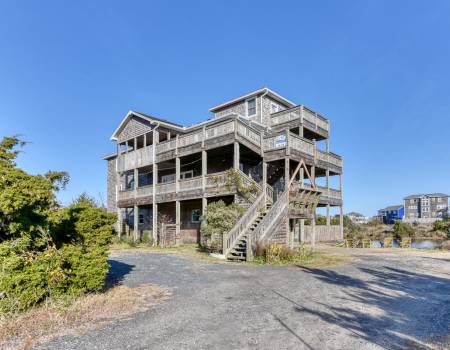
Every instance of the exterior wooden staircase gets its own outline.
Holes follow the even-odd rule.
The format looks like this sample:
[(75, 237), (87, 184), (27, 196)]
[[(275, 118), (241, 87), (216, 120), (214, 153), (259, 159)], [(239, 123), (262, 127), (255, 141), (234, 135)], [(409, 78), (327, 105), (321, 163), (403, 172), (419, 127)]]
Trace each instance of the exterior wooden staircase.
[[(320, 197), (321, 193), (314, 184), (309, 188), (305, 188), (304, 184), (298, 184), (294, 183), (295, 176), (300, 168), (304, 164), (302, 160), (297, 167), (292, 178), (287, 185), (285, 191), (277, 198), (276, 202), (272, 204), (272, 196), (262, 192), (256, 199), (250, 207), (238, 221), (231, 231), (223, 237), (223, 254), (227, 259), (240, 261), (247, 260), (256, 250), (257, 243), (264, 245), (268, 244), (279, 228), (280, 224), (286, 223), (285, 219), (291, 214), (298, 218), (307, 218), (314, 212)], [(307, 169), (305, 167), (308, 177), (310, 177)]]
[(233, 247), (226, 256), (228, 260), (246, 261), (247, 257), (247, 245), (248, 237), (250, 237), (255, 229), (257, 228), (266, 215), (266, 214), (270, 209), (272, 205), (269, 201), (266, 205), (266, 209), (261, 211), (258, 215), (248, 227), (245, 233), (241, 234), (237, 239)]

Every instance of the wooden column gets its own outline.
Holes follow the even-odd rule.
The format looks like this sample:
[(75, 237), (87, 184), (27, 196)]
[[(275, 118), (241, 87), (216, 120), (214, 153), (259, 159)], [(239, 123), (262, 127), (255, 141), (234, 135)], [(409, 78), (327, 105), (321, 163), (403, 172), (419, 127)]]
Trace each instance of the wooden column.
[(316, 232), (316, 215), (314, 211), (313, 216), (311, 221), (312, 229), (311, 244), (311, 248), (313, 249), (315, 248)]
[(204, 150), (202, 150), (202, 169), (201, 167), (202, 175), (202, 185), (203, 195), (205, 195), (206, 188), (206, 184), (207, 166), (207, 152)]
[(181, 210), (180, 201), (178, 200), (175, 201), (176, 207), (175, 209), (176, 213), (176, 234), (178, 238), (180, 231), (180, 214)]
[(175, 159), (175, 171), (176, 169), (175, 178), (175, 192), (178, 193), (179, 189), (180, 171), (180, 158), (177, 156)]
[(344, 234), (343, 223), (343, 207), (341, 204), (340, 209), (340, 239), (343, 239), (344, 235), (343, 232)]
[[(234, 141), (234, 145), (233, 160), (233, 169), (238, 172), (239, 168), (240, 154), (240, 150), (239, 143), (236, 141)], [(237, 203), (238, 201), (238, 194), (235, 194), (234, 197), (234, 202)]]
[(153, 188), (152, 195), (153, 193), (152, 200), (152, 225), (153, 245), (157, 245), (158, 241), (158, 207), (156, 195), (156, 191), (158, 182), (158, 165), (156, 162), (156, 147), (159, 142), (159, 132), (155, 129), (153, 129), (153, 145), (152, 149), (153, 155)]
[(287, 186), (290, 179), (290, 165), (289, 158), (287, 157), (285, 157), (285, 165), (284, 163), (285, 168), (285, 172), (284, 176), (285, 186)]
[(137, 168), (135, 168), (133, 172), (134, 182), (134, 186), (135, 196), (137, 191), (138, 185), (138, 178), (139, 172)]
[(139, 207), (136, 205), (134, 205), (134, 217), (133, 236), (134, 236), (133, 238), (135, 242), (137, 242), (139, 238)]
[(317, 184), (316, 183), (315, 172), (315, 165), (311, 166), (311, 180), (313, 185)]
[[(326, 211), (326, 222), (327, 226), (330, 226), (331, 223), (330, 218), (330, 204), (327, 204)], [(330, 184), (329, 175), (329, 171), (327, 168), (326, 173), (326, 182), (327, 192), (327, 196), (329, 196), (330, 192)]]
[(204, 197), (202, 199), (202, 217), (205, 214), (207, 206), (207, 199), (208, 198)]
[(234, 152), (233, 163), (233, 167), (235, 170), (239, 170), (240, 153), (240, 149), (239, 144), (237, 141), (234, 141)]
[(262, 182), (263, 180), (262, 189), (265, 200), (264, 202), (267, 203), (267, 200), (266, 196), (267, 192), (267, 164), (263, 159), (262, 168)]
[(117, 229), (119, 240), (122, 236), (123, 232), (123, 215), (122, 210), (121, 208), (117, 208)]
[[(290, 164), (289, 157), (285, 157), (285, 172), (284, 176), (285, 182), (285, 190), (288, 191), (288, 198), (289, 196), (289, 189), (288, 187), (290, 179)], [(288, 208), (286, 216), (285, 224), (286, 236), (289, 247), (292, 247), (291, 243), (292, 241), (292, 234), (290, 230), (289, 219), (289, 205), (288, 203)], [(289, 199), (288, 202), (289, 204)]]
[(326, 225), (329, 226), (330, 226), (331, 223), (330, 218), (330, 204), (327, 204), (326, 209)]
[(305, 229), (304, 225), (305, 221), (304, 219), (300, 219), (300, 242), (303, 243), (305, 242)]
[(153, 196), (152, 201), (153, 199), (152, 206), (152, 229), (153, 241), (153, 245), (157, 245), (157, 241), (158, 237), (157, 233), (158, 227), (158, 206), (156, 202), (156, 191), (158, 180), (158, 166), (155, 162), (153, 165)]
[(204, 215), (206, 208), (207, 204), (206, 193), (206, 189), (207, 161), (207, 154), (206, 150), (203, 149), (201, 155), (202, 153), (202, 164), (201, 168), (202, 176), (202, 215)]

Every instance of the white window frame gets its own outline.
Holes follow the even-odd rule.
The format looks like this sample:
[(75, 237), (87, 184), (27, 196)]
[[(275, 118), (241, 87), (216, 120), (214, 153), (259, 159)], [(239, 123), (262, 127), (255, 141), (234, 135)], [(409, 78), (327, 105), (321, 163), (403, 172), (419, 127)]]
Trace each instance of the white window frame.
[(161, 178), (161, 183), (170, 183), (175, 182), (175, 174), (169, 174), (167, 175), (163, 175)]
[[(248, 117), (252, 117), (257, 115), (257, 98), (255, 97), (253, 97), (246, 100), (246, 116)], [(255, 105), (254, 110), (255, 108), (255, 113), (253, 114), (249, 114), (249, 102), (251, 101), (253, 100), (255, 101)]]
[[(185, 180), (193, 178), (193, 170), (190, 170), (186, 171), (180, 172), (180, 180)], [(191, 176), (186, 178), (186, 177), (187, 174), (191, 174), (189, 175)]]

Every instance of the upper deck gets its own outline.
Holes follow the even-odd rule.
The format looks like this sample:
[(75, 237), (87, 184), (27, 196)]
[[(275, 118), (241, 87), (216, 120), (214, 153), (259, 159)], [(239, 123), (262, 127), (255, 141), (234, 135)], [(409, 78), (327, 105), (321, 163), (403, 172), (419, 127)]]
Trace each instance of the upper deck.
[(342, 158), (336, 154), (318, 149), (314, 142), (293, 133), (285, 131), (273, 133), (268, 129), (261, 129), (239, 115), (231, 115), (212, 120), (183, 134), (179, 134), (174, 138), (132, 150), (118, 153), (117, 171), (121, 172), (142, 167), (167, 160), (192, 154), (205, 150), (212, 149), (227, 145), (237, 141), (269, 161), (289, 156), (296, 158), (304, 158), (309, 165), (315, 165), (338, 173), (342, 173)]

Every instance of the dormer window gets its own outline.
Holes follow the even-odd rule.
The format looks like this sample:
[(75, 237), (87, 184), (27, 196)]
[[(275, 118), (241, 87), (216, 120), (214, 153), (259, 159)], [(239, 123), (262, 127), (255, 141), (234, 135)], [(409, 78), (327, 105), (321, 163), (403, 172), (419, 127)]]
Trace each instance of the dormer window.
[(252, 99), (247, 100), (247, 116), (251, 116), (256, 115), (256, 98), (252, 98)]

